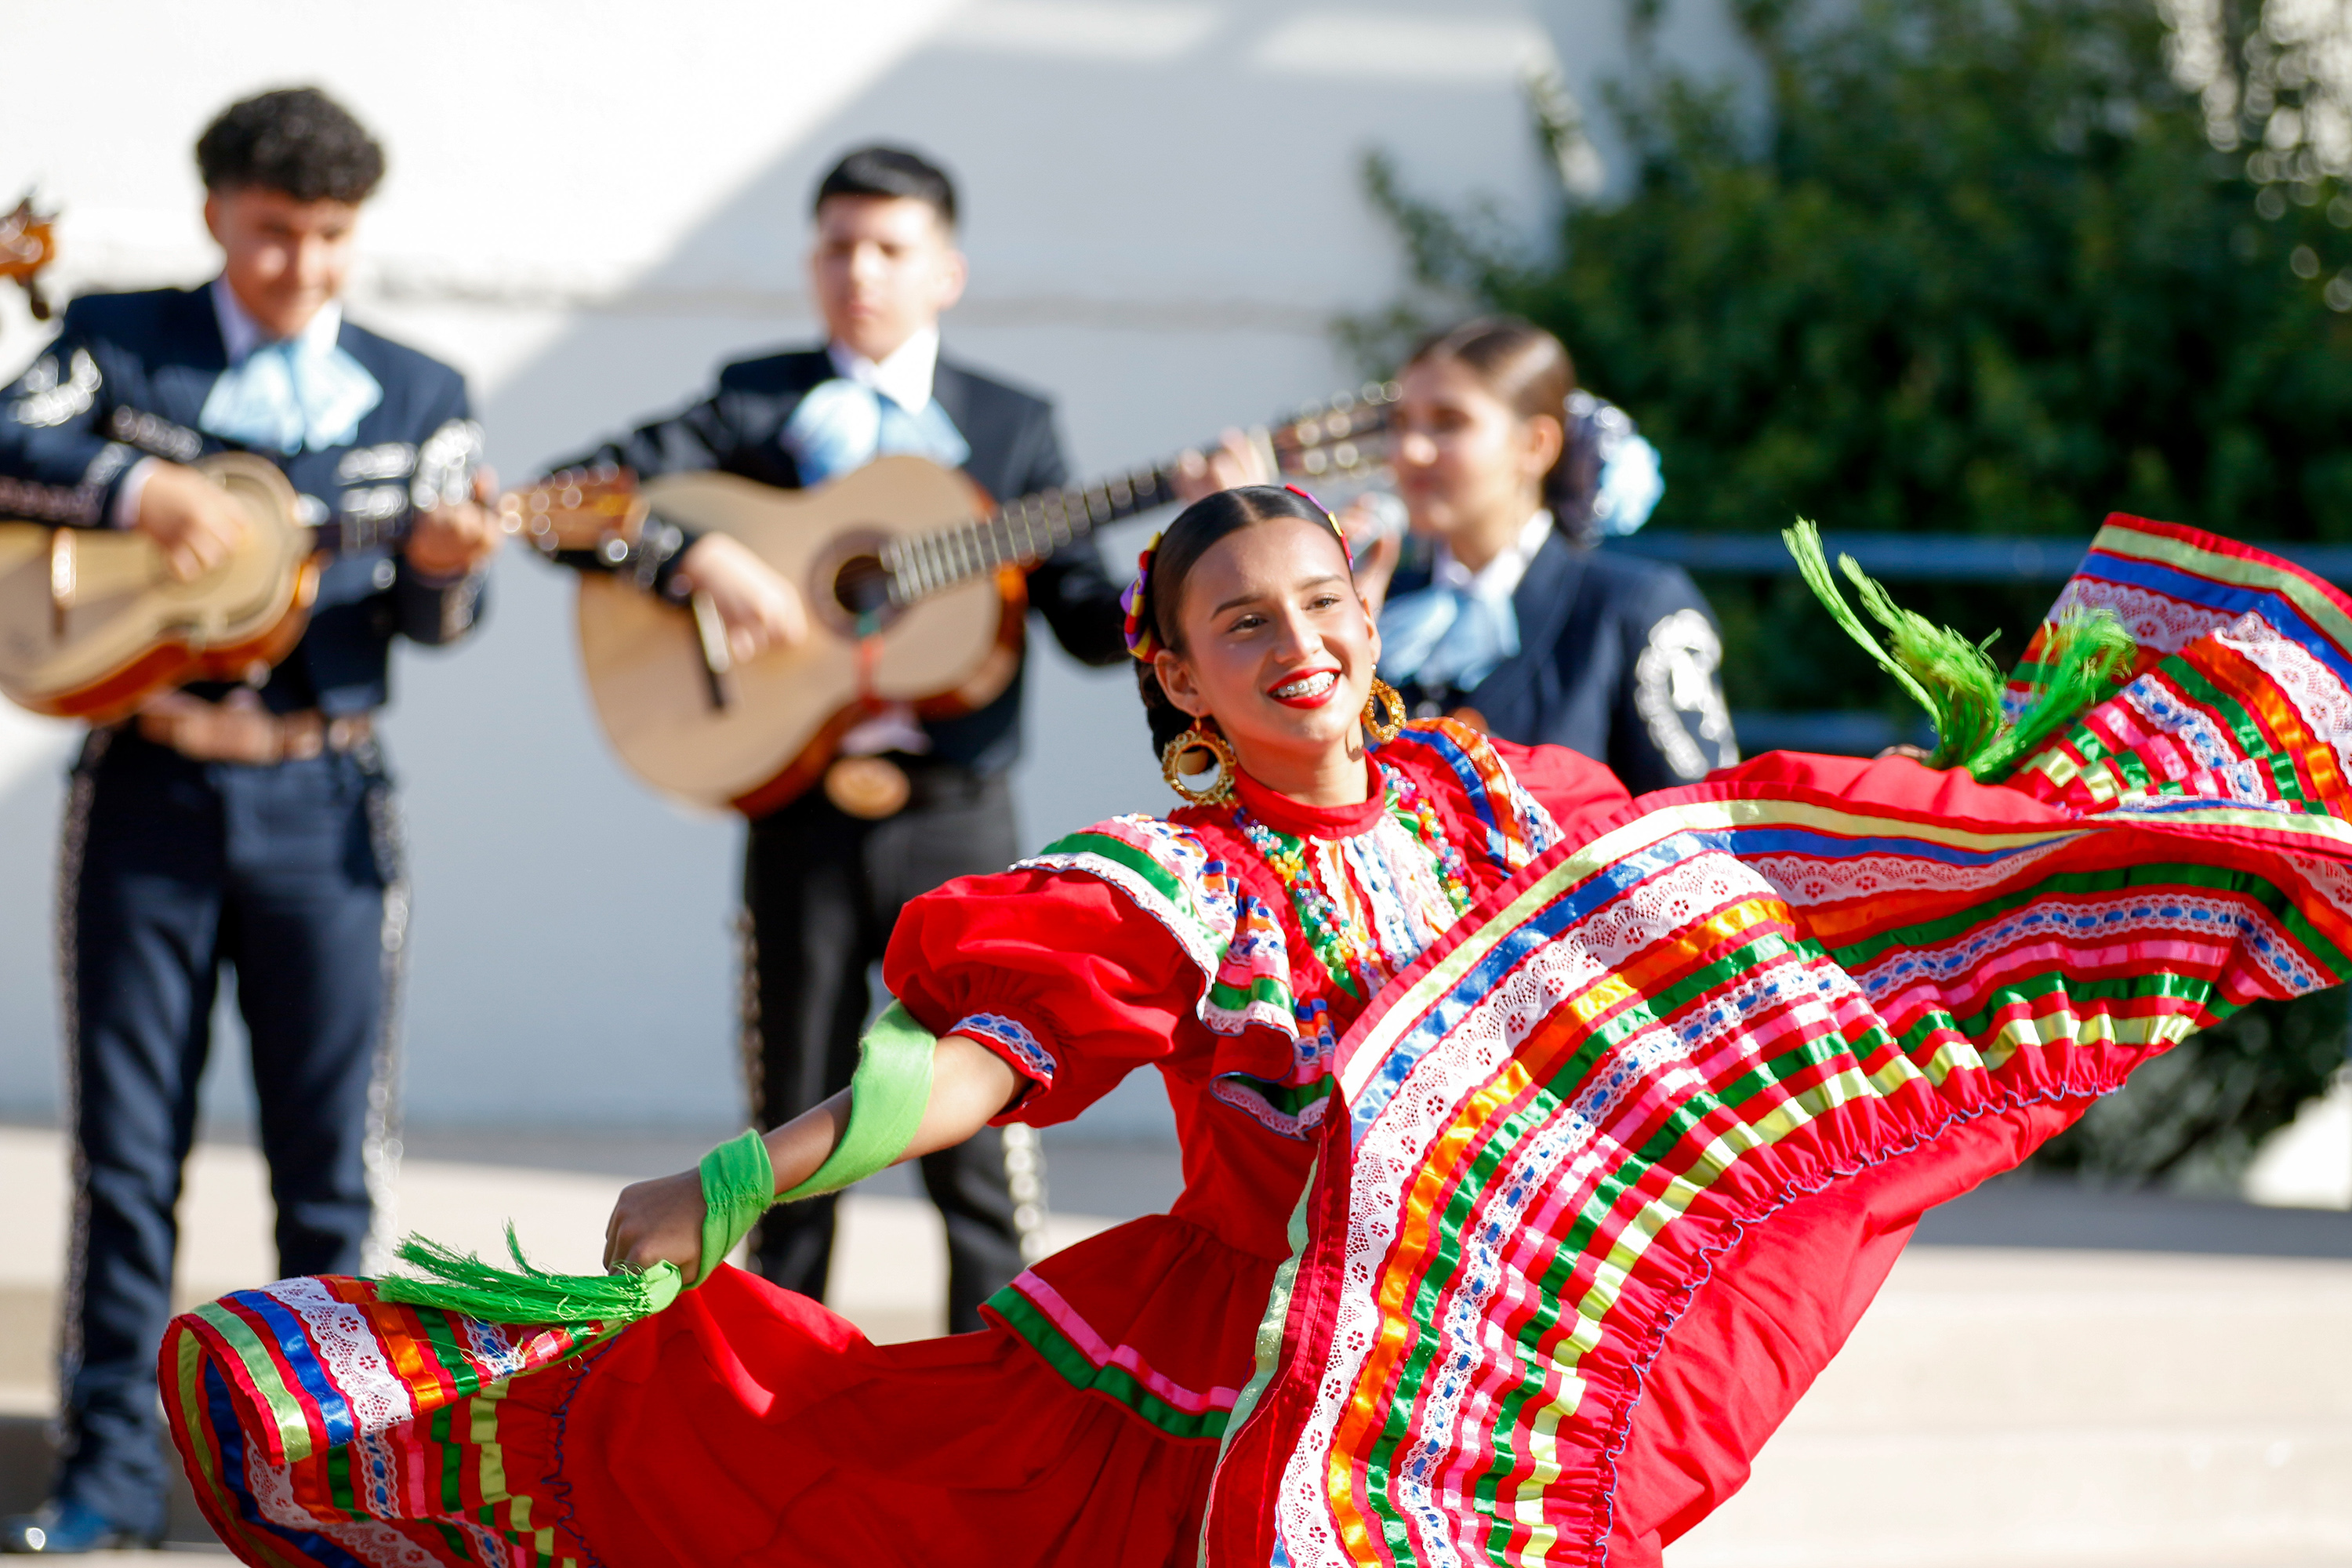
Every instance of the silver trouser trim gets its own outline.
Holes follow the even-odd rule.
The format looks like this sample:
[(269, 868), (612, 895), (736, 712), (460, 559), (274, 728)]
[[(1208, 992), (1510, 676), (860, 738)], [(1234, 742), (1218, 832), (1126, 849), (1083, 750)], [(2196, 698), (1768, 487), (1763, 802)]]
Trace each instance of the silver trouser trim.
[[(750, 907), (739, 908), (734, 920), (738, 969), (738, 1058), (743, 1080), (748, 1123), (764, 1132), (769, 1130), (764, 1118), (764, 1048), (761, 1027), (761, 1016), (756, 927)], [(740, 1244), (748, 1259), (756, 1259), (762, 1242), (762, 1226), (756, 1223)]]
[(66, 1095), (66, 1121), (70, 1153), (70, 1210), (66, 1278), (61, 1294), (58, 1352), (59, 1413), (53, 1425), (53, 1440), (62, 1454), (71, 1455), (79, 1442), (73, 1421), (71, 1392), (82, 1361), (81, 1319), (86, 1292), (91, 1205), (89, 1160), (79, 1136), (81, 1104), (79, 1047), (78, 905), (98, 767), (110, 737), (110, 731), (92, 731), (71, 776), (60, 836), (56, 893), (56, 955)]
[(380, 926), (382, 993), (378, 1035), (371, 1070), (362, 1147), (363, 1168), (372, 1207), (371, 1223), (362, 1249), (362, 1271), (373, 1276), (385, 1271), (392, 1259), (393, 1239), (397, 1233), (397, 1188), (402, 1154), (400, 1084), (402, 1028), (411, 888), (405, 871), (404, 826), (390, 784), (378, 783), (368, 791), (367, 808), (372, 845), (383, 885), (383, 916)]
[(750, 908), (739, 909), (734, 921), (738, 969), (738, 1048), (749, 1117), (763, 1131), (771, 1130), (760, 1122), (765, 1109), (764, 1056), (759, 973), (759, 952), (755, 923)]
[(1003, 1164), (1008, 1189), (1014, 1204), (1013, 1220), (1023, 1264), (1034, 1265), (1051, 1251), (1046, 1234), (1049, 1216), (1045, 1158), (1042, 1136), (1036, 1129), (1022, 1123), (1009, 1123), (1001, 1130)]

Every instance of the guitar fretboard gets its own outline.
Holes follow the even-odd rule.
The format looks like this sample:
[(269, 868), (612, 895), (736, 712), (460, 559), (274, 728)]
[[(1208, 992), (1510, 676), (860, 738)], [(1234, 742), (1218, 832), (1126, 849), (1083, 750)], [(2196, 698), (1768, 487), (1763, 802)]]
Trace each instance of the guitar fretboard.
[(1177, 501), (1172, 474), (1166, 466), (1154, 466), (1090, 485), (1042, 492), (1013, 501), (987, 518), (896, 541), (880, 552), (880, 563), (888, 575), (890, 603), (900, 607), (1004, 566), (1028, 567), (1101, 527)]

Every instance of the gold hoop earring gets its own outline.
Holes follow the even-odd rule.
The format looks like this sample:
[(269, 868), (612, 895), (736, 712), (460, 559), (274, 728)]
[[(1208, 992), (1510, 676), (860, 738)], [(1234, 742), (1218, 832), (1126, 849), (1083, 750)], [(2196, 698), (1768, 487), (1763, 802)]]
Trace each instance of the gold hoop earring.
[(1362, 717), (1364, 729), (1375, 744), (1384, 743), (1394, 739), (1407, 721), (1407, 710), (1400, 693), (1386, 682), (1376, 678), (1369, 693)]
[[(1162, 750), (1163, 777), (1171, 788), (1189, 805), (1204, 806), (1222, 804), (1233, 798), (1234, 779), (1238, 772), (1237, 758), (1229, 742), (1216, 730), (1205, 728), (1198, 719), (1188, 730), (1174, 739)], [(1204, 788), (1197, 788), (1186, 783), (1181, 763), (1193, 751), (1207, 751), (1217, 763), (1217, 777)]]

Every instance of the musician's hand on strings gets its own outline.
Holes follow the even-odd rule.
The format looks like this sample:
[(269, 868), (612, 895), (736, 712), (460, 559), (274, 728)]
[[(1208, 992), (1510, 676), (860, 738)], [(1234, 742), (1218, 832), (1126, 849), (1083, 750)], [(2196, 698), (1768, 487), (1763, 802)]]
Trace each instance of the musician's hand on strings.
[(772, 647), (794, 647), (807, 639), (809, 630), (806, 610), (798, 589), (747, 547), (730, 536), (712, 532), (698, 539), (681, 557), (675, 579), (688, 592), (708, 594), (727, 633), (730, 654), (739, 661), (748, 660)]
[(692, 1170), (635, 1184), (624, 1189), (608, 1221), (603, 1263), (608, 1270), (622, 1263), (639, 1271), (663, 1260), (677, 1265), (689, 1281), (698, 1277), (705, 1205), (699, 1171)]
[(475, 473), (472, 500), (435, 507), (417, 515), (403, 551), (411, 566), (426, 577), (447, 580), (469, 575), (486, 566), (506, 540), (495, 506), (497, 489), (494, 475), (486, 468)]
[(242, 508), (225, 489), (194, 468), (160, 461), (149, 473), (139, 493), (135, 528), (156, 542), (173, 576), (179, 581), (194, 580), (222, 563), (243, 538), (247, 524)]
[(1338, 521), (1352, 557), (1354, 583), (1370, 613), (1377, 618), (1402, 553), (1404, 532), (1389, 520), (1373, 492), (1360, 495), (1338, 514)]
[(1227, 429), (1218, 446), (1205, 451), (1196, 449), (1185, 452), (1177, 461), (1173, 480), (1179, 496), (1187, 505), (1223, 489), (1276, 483), (1276, 478), (1262, 448), (1239, 429)]

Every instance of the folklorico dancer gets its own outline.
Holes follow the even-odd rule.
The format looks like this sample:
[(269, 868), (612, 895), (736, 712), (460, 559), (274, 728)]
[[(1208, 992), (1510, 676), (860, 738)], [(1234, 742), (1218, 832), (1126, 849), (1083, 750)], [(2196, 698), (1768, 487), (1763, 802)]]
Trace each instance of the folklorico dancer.
[[(1925, 1208), (2014, 1164), (2149, 1057), (2245, 1003), (2337, 984), (2352, 931), (2352, 600), (2292, 567), (2211, 534), (2114, 518), (2006, 689), (1970, 643), (1903, 613), (1854, 574), (1890, 653), (1846, 603), (1808, 530), (1791, 537), (1839, 618), (1929, 704), (1943, 735), (1932, 764), (1779, 754), (1634, 800), (1601, 767), (1562, 749), (1517, 747), (1443, 720), (1403, 724), (1373, 675), (1380, 642), (1322, 510), (1291, 492), (1251, 487), (1193, 504), (1147, 557), (1129, 603), (1140, 684), (1181, 810), (1103, 822), (1000, 874), (963, 879), (908, 905), (886, 961), (897, 1004), (871, 1033), (851, 1092), (620, 1198), (608, 1234), (609, 1278), (499, 1269), (412, 1241), (401, 1279), (304, 1279), (239, 1293), (177, 1320), (162, 1363), (173, 1424), (202, 1506), (253, 1564), (791, 1563), (1646, 1563), (1740, 1484), (1751, 1456), (1845, 1338)], [(983, 1332), (880, 1347), (822, 1308), (717, 1261), (764, 1210), (1001, 1121), (1060, 1121), (1147, 1063), (1166, 1077), (1185, 1142), (1187, 1186), (1174, 1207), (1046, 1258), (992, 1299)]]

